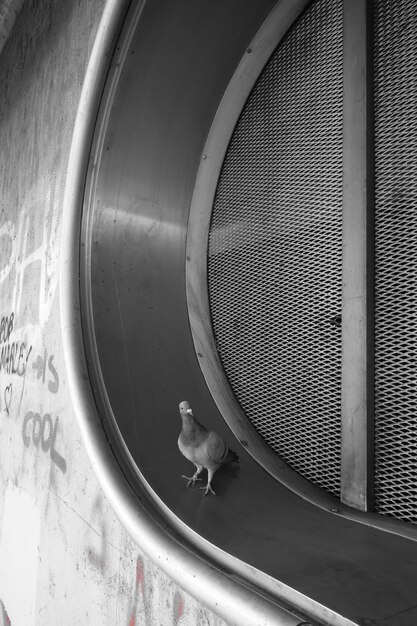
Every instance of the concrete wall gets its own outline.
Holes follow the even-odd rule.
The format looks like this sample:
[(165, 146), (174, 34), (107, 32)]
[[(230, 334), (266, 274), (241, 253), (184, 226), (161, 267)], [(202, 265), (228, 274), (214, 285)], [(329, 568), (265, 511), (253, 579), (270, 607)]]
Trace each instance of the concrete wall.
[(169, 580), (125, 532), (101, 491), (83, 446), (68, 393), (61, 337), (59, 303), (59, 263), (63, 196), (67, 165), (76, 114), (87, 63), (104, 5), (104, 0), (26, 0), (0, 58), (0, 501), (0, 623), (16, 626), (80, 625), (209, 624), (220, 626), (222, 621)]

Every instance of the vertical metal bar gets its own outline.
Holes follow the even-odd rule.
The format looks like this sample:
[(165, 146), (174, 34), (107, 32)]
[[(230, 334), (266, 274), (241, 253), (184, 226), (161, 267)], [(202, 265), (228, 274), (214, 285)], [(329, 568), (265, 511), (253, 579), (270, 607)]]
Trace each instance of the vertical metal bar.
[(363, 511), (371, 510), (373, 506), (373, 307), (373, 247), (372, 98), (371, 0), (344, 0), (344, 92), (343, 181), (343, 293), (342, 316), (342, 420), (341, 501)]

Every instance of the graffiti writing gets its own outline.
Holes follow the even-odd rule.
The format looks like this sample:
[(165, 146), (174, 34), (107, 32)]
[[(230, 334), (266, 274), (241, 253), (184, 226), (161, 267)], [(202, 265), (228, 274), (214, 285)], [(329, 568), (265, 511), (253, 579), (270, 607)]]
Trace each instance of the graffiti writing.
[(31, 440), (35, 447), (41, 446), (43, 451), (50, 454), (51, 461), (58, 466), (61, 471), (65, 473), (67, 468), (65, 459), (55, 448), (59, 419), (57, 416), (54, 423), (50, 414), (46, 413), (41, 417), (39, 413), (30, 411), (25, 416), (22, 429), (22, 436), (25, 446), (29, 448)]
[[(137, 560), (136, 565), (135, 588), (133, 601), (133, 605), (131, 609), (129, 619), (128, 626), (136, 626), (136, 619), (138, 604), (140, 597), (144, 600), (146, 595), (145, 580), (145, 572), (144, 563), (141, 557), (138, 557)], [(145, 624), (148, 624), (148, 614), (147, 610), (148, 604), (144, 601), (145, 615)]]
[(8, 374), (16, 374), (19, 376), (24, 376), (27, 366), (27, 362), (33, 347), (28, 345), (23, 341), (17, 341), (11, 342), (10, 339), (14, 326), (15, 316), (13, 312), (8, 316), (2, 316), (0, 323), (0, 372), (3, 371)]
[(11, 621), (9, 617), (2, 601), (0, 601), (0, 617), (1, 621), (0, 622), (0, 626), (11, 626)]
[(93, 566), (104, 572), (106, 566), (107, 558), (108, 541), (107, 540), (107, 527), (105, 521), (103, 522), (104, 517), (103, 512), (102, 501), (100, 497), (98, 497), (93, 505), (92, 517), (100, 521), (102, 525), (101, 530), (101, 545), (97, 548), (90, 546), (88, 550), (88, 557)]
[[(138, 555), (136, 563), (135, 581), (132, 601), (128, 613), (128, 619), (127, 626), (139, 626), (139, 624), (152, 624), (151, 605), (153, 591), (152, 587), (153, 583), (153, 577), (151, 572), (146, 572), (145, 564), (142, 557)], [(179, 589), (176, 589), (172, 598), (172, 604), (167, 597), (167, 606), (172, 605), (171, 620), (169, 620), (167, 615), (164, 623), (170, 623), (174, 626), (178, 626), (183, 620), (182, 619), (187, 611), (183, 595)]]
[(1, 347), (0, 358), (0, 372), (3, 371), (8, 374), (16, 374), (19, 376), (24, 376), (26, 370), (29, 357), (32, 350), (32, 346), (28, 346), (25, 342), (17, 342), (7, 343)]
[[(20, 211), (18, 223), (7, 221), (0, 224), (0, 240), (2, 240), (2, 248), (5, 252), (2, 259), (3, 263), (0, 267), (0, 285), (6, 281), (12, 281), (13, 289), (11, 301), (12, 307), (16, 312), (20, 313), (27, 275), (31, 271), (36, 272), (39, 279), (38, 301), (33, 303), (37, 305), (37, 315), (39, 324), (43, 325), (49, 317), (58, 282), (58, 273), (60, 210), (59, 195), (61, 180), (58, 175), (55, 186), (44, 189), (45, 181), (39, 181), (38, 186), (30, 190)], [(34, 215), (38, 223), (42, 225), (41, 230), (33, 228)]]
[(2, 316), (0, 323), (0, 344), (8, 342), (11, 334), (13, 330), (14, 320), (14, 313), (11, 313), (11, 316)]
[(10, 413), (10, 408), (12, 397), (12, 383), (8, 384), (10, 385), (7, 385), (4, 391), (4, 401), (6, 414), (9, 415)]
[(177, 590), (174, 595), (173, 606), (173, 625), (177, 626), (180, 620), (184, 613), (185, 602), (180, 592)]
[[(15, 315), (13, 311), (10, 315), (3, 315), (0, 320), (0, 372), (9, 375), (15, 375), (21, 377), (25, 377), (28, 361), (32, 350), (32, 346), (27, 344), (25, 341), (13, 340), (12, 334), (15, 326)], [(12, 403), (13, 389), (12, 382), (3, 389), (2, 399), (4, 402), (4, 409), (7, 415), (10, 415), (10, 408)], [(24, 383), (23, 381), (22, 394), (23, 396)]]
[(49, 372), (51, 375), (48, 380), (48, 388), (51, 393), (57, 393), (59, 388), (59, 375), (53, 363), (54, 355), (50, 355), (48, 359), (48, 353), (45, 348), (43, 357), (40, 355), (38, 355), (36, 361), (32, 365), (33, 369), (37, 371), (37, 379), (42, 378), (42, 383), (45, 383), (47, 365)]

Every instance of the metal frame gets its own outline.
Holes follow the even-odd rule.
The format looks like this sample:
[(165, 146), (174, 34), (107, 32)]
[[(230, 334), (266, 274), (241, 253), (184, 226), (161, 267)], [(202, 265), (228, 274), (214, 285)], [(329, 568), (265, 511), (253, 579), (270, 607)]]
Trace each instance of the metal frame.
[(373, 243), (373, 194), (372, 45), (371, 4), (366, 0), (344, 0), (345, 39), (344, 48), (344, 105), (343, 240), (342, 383), (345, 387), (342, 398), (342, 480), (340, 500), (326, 493), (295, 472), (267, 446), (243, 413), (231, 389), (219, 357), (212, 327), (207, 288), (207, 252), (211, 213), (220, 172), (233, 130), (248, 96), (269, 57), (289, 28), (310, 1), (281, 0), (257, 34), (238, 67), (220, 104), (202, 153), (191, 206), (187, 234), (186, 270), (187, 302), (191, 329), (196, 352), (209, 389), (226, 422), (248, 452), (273, 476), (300, 496), (317, 505), (364, 524), (416, 540), (416, 529), (401, 521), (373, 513)]
[(341, 501), (360, 510), (368, 511), (373, 509), (373, 284), (373, 218), (372, 137), (371, 50), (369, 4), (366, 0), (344, 0), (344, 126), (343, 149), (343, 292), (342, 315), (342, 434)]

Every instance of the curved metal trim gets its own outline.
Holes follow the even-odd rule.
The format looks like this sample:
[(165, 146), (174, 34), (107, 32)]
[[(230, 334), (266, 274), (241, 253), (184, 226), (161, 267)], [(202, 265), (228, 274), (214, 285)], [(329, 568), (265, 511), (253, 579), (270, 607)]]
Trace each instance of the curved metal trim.
[(207, 287), (207, 251), (211, 214), (219, 177), (228, 146), (236, 124), (248, 97), (268, 59), (291, 26), (311, 0), (280, 0), (257, 33), (241, 61), (222, 99), (211, 127), (203, 151), (190, 209), (186, 247), (186, 280), (188, 312), (195, 349), (203, 374), (213, 398), (225, 420), (235, 435), (257, 462), (275, 478), (298, 495), (313, 504), (351, 520), (417, 541), (417, 529), (397, 519), (385, 518), (377, 514), (359, 511), (342, 503), (336, 498), (317, 487), (292, 469), (267, 445), (247, 419), (237, 401), (228, 381), (218, 354), (212, 326)]
[(190, 323), (196, 352), (209, 389), (219, 409), (232, 431), (253, 457), (272, 475), (300, 495), (331, 509), (338, 500), (315, 486), (289, 467), (263, 440), (243, 413), (230, 386), (218, 354), (212, 326), (207, 287), (207, 252), (211, 213), (219, 177), (229, 142), (246, 100), (270, 56), (304, 8), (309, 4), (310, 0), (281, 0), (258, 32), (241, 61), (223, 97), (208, 136), (197, 177), (190, 212), (187, 234), (186, 272), (187, 298)]
[[(111, 447), (98, 412), (90, 381), (81, 322), (80, 299), (80, 241), (82, 209), (86, 178), (97, 115), (114, 47), (130, 4), (128, 0), (107, 0), (87, 70), (78, 109), (69, 159), (63, 205), (60, 269), (60, 298), (61, 330), (68, 385), (73, 409), (80, 427), (83, 442), (95, 473), (103, 490), (125, 529), (137, 544), (165, 573), (185, 590), (230, 624), (280, 624), (284, 626), (298, 626), (303, 620), (266, 597), (270, 594), (287, 598), (289, 604), (301, 595), (274, 580), (260, 592), (249, 580), (238, 581), (200, 556), (201, 550), (191, 550), (178, 536), (173, 525), (173, 516), (152, 492), (153, 500), (149, 499), (146, 492), (135, 493)], [(122, 63), (114, 63), (110, 94), (116, 85)], [(132, 32), (145, 2), (139, 1), (133, 14), (130, 31)], [(321, 607), (315, 610), (328, 618), (328, 609)], [(298, 605), (311, 602), (303, 597), (296, 601)], [(166, 515), (170, 515), (171, 526), (167, 525)], [(343, 625), (351, 623), (341, 617)], [(217, 554), (222, 551), (210, 545)], [(245, 564), (241, 564), (242, 569), (251, 569)], [(166, 516), (159, 515), (161, 508)], [(219, 554), (216, 562), (221, 563)]]

